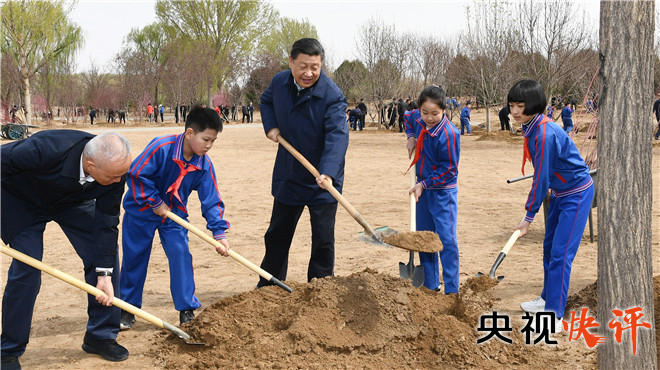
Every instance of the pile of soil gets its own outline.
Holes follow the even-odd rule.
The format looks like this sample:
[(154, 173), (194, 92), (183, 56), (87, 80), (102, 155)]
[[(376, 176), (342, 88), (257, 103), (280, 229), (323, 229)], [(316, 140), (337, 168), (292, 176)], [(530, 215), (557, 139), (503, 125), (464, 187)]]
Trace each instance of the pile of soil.
[[(156, 339), (154, 356), (158, 367), (184, 369), (223, 368), (347, 368), (500, 368), (504, 366), (532, 364), (534, 355), (519, 337), (513, 344), (506, 344), (496, 339), (477, 345), (476, 340), (485, 334), (476, 331), (479, 316), (492, 308), (492, 300), (465, 287), (460, 294), (444, 295), (422, 288), (414, 288), (408, 281), (367, 270), (349, 276), (316, 279), (307, 284), (291, 283), (293, 293), (289, 294), (276, 287), (265, 287), (221, 300), (208, 308), (182, 328), (198, 340), (207, 344), (203, 347), (187, 345), (173, 335), (162, 334)], [(515, 332), (506, 335), (516, 336)]]
[(484, 292), (494, 287), (499, 284), (499, 281), (490, 277), (489, 275), (483, 275), (479, 277), (473, 277), (466, 280), (462, 287), (470, 289), (475, 293)]
[(441, 251), (443, 247), (438, 235), (434, 232), (430, 231), (416, 231), (414, 232), (402, 232), (389, 236), (383, 238), (383, 242), (401, 248), (412, 251), (423, 252), (429, 252), (429, 253)]

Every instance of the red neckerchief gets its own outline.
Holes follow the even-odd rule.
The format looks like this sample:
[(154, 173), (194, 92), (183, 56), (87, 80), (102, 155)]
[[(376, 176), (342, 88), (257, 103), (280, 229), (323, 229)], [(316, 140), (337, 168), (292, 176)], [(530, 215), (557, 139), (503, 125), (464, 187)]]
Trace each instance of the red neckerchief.
[(166, 194), (173, 191), (173, 195), (183, 204), (183, 203), (179, 194), (178, 191), (183, 179), (187, 173), (200, 169), (196, 166), (189, 164), (186, 168), (186, 163), (181, 160), (173, 158), (173, 161), (180, 167), (180, 172), (175, 182), (167, 189)]
[(413, 160), (406, 173), (416, 164), (419, 159), (424, 143), (423, 145), (425, 134), (430, 134), (428, 130), (423, 125), (420, 133), (417, 139), (415, 155)]
[[(524, 148), (523, 153), (522, 166), (521, 170), (523, 175), (525, 174), (524, 171), (526, 161), (530, 160), (530, 163), (533, 163), (531, 157), (528, 146), (528, 138), (529, 137), (525, 136), (524, 141)], [(545, 123), (551, 121), (551, 119), (544, 115), (541, 115), (542, 117), (538, 123), (537, 126)], [(531, 121), (530, 125), (534, 125)], [(531, 120), (537, 119), (536, 118), (536, 117)], [(530, 127), (527, 129), (531, 129), (531, 126)]]

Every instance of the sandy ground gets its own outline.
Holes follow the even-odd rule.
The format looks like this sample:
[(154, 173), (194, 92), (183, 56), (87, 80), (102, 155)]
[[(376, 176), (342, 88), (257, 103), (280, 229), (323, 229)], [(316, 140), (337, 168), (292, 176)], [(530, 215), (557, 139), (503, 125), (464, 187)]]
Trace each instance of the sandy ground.
[[(507, 184), (506, 179), (520, 176), (522, 139), (498, 132), (495, 138), (481, 137), (477, 128), (475, 135), (462, 137), (459, 173), (458, 232), (462, 283), (480, 271), (487, 272), (517, 223), (524, 215), (523, 205), (531, 184), (530, 180)], [(30, 343), (20, 360), (25, 369), (160, 368), (151, 354), (159, 329), (139, 319), (133, 329), (119, 334), (118, 341), (129, 349), (131, 355), (127, 361), (115, 364), (85, 353), (80, 349), (87, 319), (85, 294), (77, 289), (45, 274), (35, 310)], [(226, 217), (232, 224), (228, 239), (234, 250), (258, 265), (264, 253), (263, 236), (268, 226), (272, 204), (269, 185), (277, 146), (265, 138), (260, 124), (247, 125), (227, 125), (210, 153), (216, 167), (220, 190), (226, 205)], [(408, 196), (409, 176), (403, 176), (409, 162), (405, 148), (405, 136), (399, 133), (378, 131), (371, 127), (362, 132), (351, 132), (347, 159), (344, 195), (373, 227), (386, 226), (402, 231), (408, 231)], [(494, 310), (520, 317), (519, 303), (538, 296), (542, 283), (541, 246), (544, 230), (541, 222), (535, 222), (526, 237), (518, 241), (497, 271), (507, 278), (489, 292), (496, 301)], [(190, 247), (194, 260), (197, 294), (204, 308), (221, 299), (254, 289), (258, 276), (232, 259), (219, 256), (209, 244), (190, 234)], [(407, 251), (365, 244), (356, 238), (362, 228), (340, 206), (336, 224), (336, 275), (343, 276), (369, 268), (398, 277), (398, 262), (407, 260)], [(157, 238), (153, 249), (145, 290), (143, 309), (174, 325), (178, 324), (178, 314), (171, 301), (167, 260)], [(46, 228), (44, 262), (82, 279), (82, 264), (59, 227), (52, 223)], [(573, 266), (570, 295), (595, 282), (597, 271), (597, 243), (589, 243), (588, 228)], [(305, 282), (311, 232), (306, 211), (298, 226), (291, 250), (288, 281)], [(111, 125), (98, 125), (93, 132), (113, 129), (125, 135), (132, 143), (135, 157), (154, 136), (181, 132), (181, 127), (129, 127), (116, 129)], [(565, 336), (562, 344), (545, 351), (560, 351), (572, 368), (594, 368), (596, 354), (580, 342), (567, 343)], [(654, 229), (653, 244), (654, 252), (659, 248), (660, 187), (655, 185), (653, 211)], [(189, 205), (190, 221), (200, 228), (205, 229), (197, 198), (193, 194)], [(653, 181), (660, 184), (660, 146), (653, 148)], [(3, 255), (1, 265), (2, 286), (11, 259)], [(657, 253), (653, 258), (654, 275), (660, 274), (660, 261)], [(484, 121), (483, 112), (472, 113), (474, 121)], [(519, 329), (520, 321), (514, 323), (514, 328)], [(594, 223), (598, 213), (594, 208)]]

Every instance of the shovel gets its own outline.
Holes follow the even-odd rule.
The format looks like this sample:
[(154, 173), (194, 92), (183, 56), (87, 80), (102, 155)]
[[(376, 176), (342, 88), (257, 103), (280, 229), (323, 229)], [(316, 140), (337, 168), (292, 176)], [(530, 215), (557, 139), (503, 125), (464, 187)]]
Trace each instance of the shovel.
[[(364, 229), (364, 232), (359, 234), (359, 239), (371, 243), (384, 246), (390, 246), (382, 241), (382, 237), (397, 233), (387, 227), (382, 227), (374, 231), (368, 223), (346, 199), (334, 188), (329, 180), (325, 179), (324, 182), (324, 187), (347, 211)], [(319, 171), (299, 152), (286, 140), (282, 136), (278, 134), (277, 138), (279, 143), (292, 155), (316, 178), (321, 177)]]
[[(36, 268), (78, 288), (96, 297), (100, 295), (106, 295), (103, 291), (76, 278), (33, 258), (7, 246), (3, 245), (0, 248), (1, 252), (32, 267)], [(118, 298), (114, 297), (112, 304), (161, 328), (170, 331), (185, 341), (186, 344), (195, 345), (204, 345), (204, 343), (192, 342), (191, 336), (175, 326), (166, 322), (155, 316)]]
[[(276, 285), (290, 293), (291, 293), (293, 289), (269, 273), (232, 250), (228, 250), (228, 255), (232, 258), (258, 274), (266, 280)], [(183, 219), (172, 212), (167, 212), (167, 217), (171, 219), (178, 224), (192, 232), (210, 244), (215, 247), (220, 246), (224, 249), (223, 245), (204, 232)]]
[[(499, 276), (496, 278), (495, 273), (496, 270), (502, 262), (515, 242), (516, 242), (520, 235), (520, 230), (515, 230), (512, 235), (507, 242), (502, 250), (499, 254), (489, 273), (489, 277), (498, 280), (498, 282), (502, 280), (505, 276)], [(476, 276), (477, 278), (485, 274), (481, 272), (477, 272)]]
[[(422, 285), (425, 279), (424, 272), (424, 267), (420, 265), (416, 266), (414, 264), (414, 251), (409, 251), (409, 261), (407, 265), (402, 262), (399, 262), (399, 267), (400, 277), (404, 279), (411, 280), (414, 287), (418, 287)], [(416, 232), (416, 203), (414, 194), (410, 194), (410, 232)], [(411, 172), (411, 188), (415, 186), (416, 180), (416, 171), (414, 166)]]

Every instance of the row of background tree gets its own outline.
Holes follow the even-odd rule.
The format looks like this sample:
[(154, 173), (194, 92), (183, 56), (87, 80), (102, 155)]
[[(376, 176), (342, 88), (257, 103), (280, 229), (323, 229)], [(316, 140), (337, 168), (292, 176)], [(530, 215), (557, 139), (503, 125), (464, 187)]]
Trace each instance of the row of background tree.
[[(83, 44), (81, 29), (67, 18), (75, 2), (13, 1), (4, 2), (1, 9), (3, 34), (1, 95), (3, 108), (18, 102), (33, 109), (28, 118), (59, 106), (66, 120), (75, 120), (74, 113), (78, 107), (108, 109), (122, 108), (141, 118), (148, 103), (172, 107), (179, 103), (190, 104), (204, 102), (210, 106), (256, 103), (275, 73), (288, 68), (288, 52), (293, 42), (302, 37), (318, 37), (316, 27), (306, 19), (297, 20), (281, 16), (270, 3), (263, 1), (157, 1), (155, 7), (158, 21), (140, 29), (134, 29), (126, 36), (122, 49), (102, 72), (97, 65), (81, 73), (75, 73), (73, 57)], [(393, 97), (415, 97), (424, 86), (434, 84), (444, 87), (449, 96), (476, 99), (480, 104), (498, 108), (502, 105), (507, 90), (517, 79), (530, 78), (540, 81), (549, 96), (560, 95), (582, 102), (599, 65), (596, 21), (588, 19), (580, 4), (569, 0), (545, 1), (472, 1), (466, 8), (465, 28), (450, 37), (399, 32), (395, 26), (373, 17), (359, 27), (354, 46), (355, 61), (344, 60), (334, 71), (328, 64), (325, 69), (350, 100), (364, 98), (373, 107), (389, 103)], [(660, 86), (660, 49), (656, 45), (654, 88)], [(374, 121), (380, 122), (380, 109), (371, 109), (369, 113)], [(591, 86), (591, 91), (598, 91), (598, 86)], [(656, 16), (656, 33), (660, 21)]]

